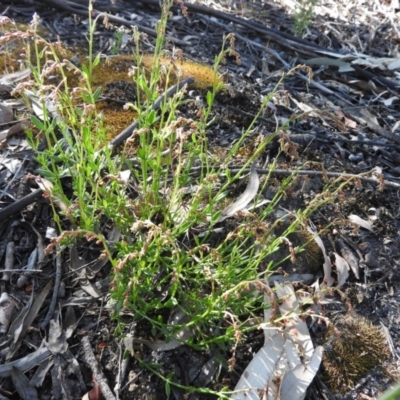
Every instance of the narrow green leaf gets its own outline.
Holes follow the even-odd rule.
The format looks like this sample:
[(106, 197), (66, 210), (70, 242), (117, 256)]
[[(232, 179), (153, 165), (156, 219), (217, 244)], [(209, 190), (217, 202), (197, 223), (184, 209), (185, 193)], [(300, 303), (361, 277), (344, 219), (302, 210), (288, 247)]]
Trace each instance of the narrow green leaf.
[(101, 95), (102, 91), (102, 88), (100, 87), (98, 87), (95, 91), (93, 95), (94, 101), (97, 101)]
[(143, 160), (145, 160), (147, 158), (146, 155), (146, 151), (142, 148), (141, 148), (137, 150), (137, 156)]
[(41, 120), (39, 120), (36, 116), (32, 115), (31, 117), (31, 121), (35, 126), (37, 128), (43, 131), (47, 129), (45, 127)]
[(154, 122), (156, 118), (156, 114), (155, 110), (150, 110), (152, 111), (148, 114), (147, 119), (146, 123), (147, 122), (150, 125), (152, 125)]
[(100, 52), (95, 58), (93, 61), (93, 67), (96, 67), (100, 62)]
[(89, 72), (88, 68), (84, 63), (82, 66), (82, 72), (85, 77), (88, 77), (89, 76)]
[(207, 104), (210, 108), (213, 104), (213, 96), (211, 92), (209, 91), (208, 91), (206, 96)]

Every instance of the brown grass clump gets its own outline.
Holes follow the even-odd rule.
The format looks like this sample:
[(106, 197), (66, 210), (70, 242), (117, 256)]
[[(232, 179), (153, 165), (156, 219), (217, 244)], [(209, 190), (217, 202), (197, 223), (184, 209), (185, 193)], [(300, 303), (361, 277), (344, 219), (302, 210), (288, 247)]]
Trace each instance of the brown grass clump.
[(377, 368), (385, 370), (384, 363), (390, 359), (390, 350), (384, 335), (379, 328), (373, 325), (365, 318), (359, 315), (354, 314), (350, 314), (342, 317), (334, 323), (335, 328), (338, 330), (339, 334), (334, 336), (330, 340), (323, 357), (323, 364), (326, 381), (333, 391), (341, 393), (345, 393), (354, 387), (359, 380), (367, 375), (372, 369)]

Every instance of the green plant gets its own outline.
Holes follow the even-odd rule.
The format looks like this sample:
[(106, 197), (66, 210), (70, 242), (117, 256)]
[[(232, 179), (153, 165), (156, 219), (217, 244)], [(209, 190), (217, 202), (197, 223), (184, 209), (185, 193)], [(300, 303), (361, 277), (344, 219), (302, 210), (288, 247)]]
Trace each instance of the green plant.
[(122, 45), (123, 31), (119, 30), (118, 30), (114, 32), (114, 40), (112, 45), (110, 51), (112, 55), (116, 55), (119, 54)]
[(400, 397), (400, 384), (398, 384), (393, 388), (391, 389), (386, 392), (380, 397), (379, 396), (379, 400), (398, 400)]
[(293, 16), (293, 31), (295, 35), (299, 36), (303, 35), (311, 20), (313, 16), (314, 10), (318, 0), (296, 0), (296, 10)]
[[(215, 228), (224, 203), (233, 201), (229, 193), (232, 186), (242, 178), (243, 171), (263, 156), (269, 143), (299, 116), (295, 116), (272, 135), (256, 142), (239, 172), (233, 173), (223, 165), (237, 159), (247, 140), (251, 141), (254, 126), (283, 81), (284, 75), (273, 92), (265, 96), (256, 117), (222, 161), (212, 155), (207, 143), (207, 131), (212, 125), (213, 105), (218, 92), (223, 89), (218, 76), (218, 68), (227, 53), (232, 51), (233, 36), (224, 37), (223, 47), (214, 64), (214, 85), (205, 93), (206, 103), (199, 106), (199, 121), (190, 120), (178, 115), (178, 108), (188, 102), (181, 92), (163, 100), (159, 112), (153, 109), (154, 100), (169, 87), (173, 77), (179, 76), (174, 61), (167, 66), (161, 64), (168, 13), (172, 4), (171, 0), (163, 2), (161, 18), (156, 27), (158, 33), (151, 66), (144, 69), (139, 31), (134, 31), (136, 65), (130, 76), (137, 90), (137, 100), (130, 105), (137, 112), (139, 127), (117, 155), (106, 145), (106, 133), (102, 116), (96, 112), (96, 102), (101, 94), (101, 89), (94, 89), (92, 83), (94, 71), (102, 60), (93, 54), (93, 35), (97, 21), (89, 18), (89, 60), (79, 68), (60, 58), (54, 46), (48, 43), (45, 48), (53, 53), (53, 63), (48, 67), (59, 72), (61, 84), (53, 87), (44, 86), (47, 71), (42, 62), (46, 52), (35, 46), (36, 63), (30, 65), (36, 81), (32, 85), (42, 105), (42, 116), (31, 120), (50, 145), (38, 155), (41, 177), (48, 179), (53, 186), (48, 192), (60, 233), (58, 242), (66, 246), (79, 238), (96, 241), (103, 251), (101, 257), (107, 257), (113, 267), (112, 296), (115, 302), (115, 315), (119, 323), (117, 331), (123, 335), (125, 327), (118, 314), (126, 307), (133, 311), (137, 322), (145, 327), (149, 335), (160, 336), (169, 342), (180, 329), (190, 330), (191, 336), (187, 343), (196, 349), (205, 351), (211, 348), (225, 355), (249, 333), (257, 328), (263, 308), (263, 278), (280, 263), (271, 259), (285, 238), (294, 233), (315, 210), (334, 196), (346, 183), (332, 182), (303, 210), (295, 214), (288, 228), (275, 238), (271, 234), (278, 221), (272, 221), (271, 217), (280, 199), (285, 196), (297, 174), (284, 179), (270, 203), (257, 213), (242, 216), (232, 224), (232, 230), (219, 234)], [(117, 227), (122, 237), (113, 247), (107, 243), (105, 225)], [(185, 323), (170, 324), (168, 318), (177, 308), (185, 315)], [(79, 87), (69, 87), (68, 68), (79, 78)], [(49, 113), (48, 101), (58, 99), (57, 115)], [(170, 378), (157, 374), (165, 380), (167, 392), (171, 385), (180, 386)], [(262, 180), (260, 193), (264, 192), (270, 178), (269, 174)], [(212, 393), (206, 388), (190, 388), (201, 393)], [(218, 395), (227, 399), (225, 387)], [(38, 144), (32, 132), (31, 139), (32, 145)], [(259, 269), (267, 260), (267, 271)], [(276, 166), (273, 162), (269, 167), (272, 172)], [(63, 204), (63, 211), (58, 212), (59, 204)], [(157, 373), (153, 366), (146, 367)], [(130, 179), (125, 178), (127, 170)]]

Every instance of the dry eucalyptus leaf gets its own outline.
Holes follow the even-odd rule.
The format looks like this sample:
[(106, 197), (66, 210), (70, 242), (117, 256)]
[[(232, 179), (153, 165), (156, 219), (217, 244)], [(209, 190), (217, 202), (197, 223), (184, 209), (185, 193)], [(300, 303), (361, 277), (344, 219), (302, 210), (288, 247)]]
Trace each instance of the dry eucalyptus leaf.
[(76, 244), (71, 247), (70, 254), (70, 269), (76, 274), (79, 279), (79, 283), (81, 288), (88, 294), (94, 298), (98, 298), (101, 296), (101, 292), (90, 282), (87, 275), (85, 266), (87, 263), (79, 257)]
[(4, 335), (7, 331), (10, 324), (14, 309), (15, 309), (15, 305), (14, 303), (6, 292), (3, 292), (0, 297), (0, 335)]
[[(139, 343), (144, 344), (154, 351), (161, 352), (173, 350), (185, 344), (193, 335), (190, 329), (183, 327), (175, 333), (171, 333), (171, 340), (167, 341), (163, 341), (159, 340), (153, 341), (141, 339), (136, 339), (129, 335), (126, 336), (123, 341), (126, 348), (132, 355), (134, 354), (133, 343)], [(170, 316), (168, 323), (171, 325), (176, 325), (180, 324), (184, 325), (188, 320), (188, 317), (183, 311), (179, 310), (174, 313)]]
[(308, 362), (311, 358), (314, 352), (314, 348), (307, 325), (300, 317), (301, 308), (292, 284), (288, 282), (282, 285), (275, 281), (276, 293), (277, 297), (283, 302), (279, 307), (282, 316), (286, 318), (286, 322), (285, 326), (292, 339), (298, 347), (303, 355), (304, 360)]
[(51, 197), (51, 199), (54, 203), (56, 205), (60, 208), (60, 210), (65, 212), (68, 210), (68, 206), (60, 199), (52, 194), (54, 186), (51, 182), (41, 177), (41, 178), (36, 179), (36, 183), (38, 184), (39, 188), (48, 193)]
[(290, 283), (282, 285), (276, 283), (277, 288), (276, 295), (281, 302), (280, 311), (285, 321), (285, 330), (283, 331), (270, 325), (270, 320), (274, 312), (273, 306), (278, 303), (272, 291), (264, 295), (264, 302), (272, 304), (270, 308), (264, 310), (264, 326), (265, 343), (263, 347), (254, 357), (243, 373), (235, 389), (232, 399), (246, 400), (251, 399), (259, 399), (260, 393), (265, 393), (264, 398), (268, 400), (304, 400), (306, 390), (318, 370), (321, 360), (322, 348), (314, 349), (307, 326), (299, 316), (300, 304), (293, 287)]
[(346, 260), (335, 252), (334, 254), (335, 256), (335, 263), (338, 276), (338, 280), (337, 287), (341, 287), (347, 280), (349, 276), (349, 271), (350, 267)]
[(177, 339), (173, 339), (168, 342), (162, 341), (157, 341), (153, 342), (147, 341), (144, 344), (148, 346), (153, 351), (161, 352), (173, 350), (183, 345), (192, 337), (192, 333), (186, 329), (182, 329), (173, 336)]
[(39, 367), (38, 367), (33, 376), (30, 380), (30, 384), (35, 387), (41, 387), (50, 369), (53, 365), (53, 357), (51, 356), (40, 363)]
[(35, 248), (31, 253), (28, 259), (27, 264), (24, 268), (25, 272), (20, 275), (17, 281), (17, 285), (20, 289), (21, 288), (26, 285), (29, 281), (29, 275), (30, 275), (29, 271), (35, 269), (38, 259), (38, 247), (35, 247)]
[(321, 363), (323, 350), (322, 346), (318, 346), (315, 350), (308, 365), (299, 364), (293, 369), (284, 375), (280, 388), (280, 400), (303, 400), (305, 397), (306, 391), (317, 373)]
[(53, 281), (50, 281), (43, 289), (41, 293), (37, 296), (33, 302), (33, 297), (34, 291), (32, 291), (32, 295), (30, 299), (29, 303), (26, 304), (12, 324), (9, 331), (9, 334), (12, 339), (10, 346), (7, 351), (6, 358), (7, 360), (11, 359), (16, 352), (19, 348), (23, 340), (28, 329), (31, 325), (35, 319), (41, 308), (47, 296), (50, 292), (53, 285)]
[[(311, 222), (310, 220), (310, 224), (307, 228), (308, 231), (312, 234), (315, 241), (320, 248), (323, 254), (324, 260), (323, 268), (324, 270), (324, 282), (326, 286), (330, 287), (332, 286), (334, 282), (334, 278), (332, 276), (332, 267), (330, 259), (327, 254), (323, 243), (322, 240), (318, 234), (314, 225), (312, 224), (311, 226)], [(322, 284), (321, 289), (324, 288)]]
[(244, 209), (256, 196), (259, 188), (259, 179), (257, 171), (254, 162), (251, 168), (250, 178), (247, 186), (245, 190), (234, 203), (231, 204), (222, 211), (221, 215), (216, 222), (220, 222), (232, 216), (237, 212)]
[[(190, 329), (183, 327), (177, 333), (171, 334), (172, 340), (168, 341), (169, 342), (164, 341), (146, 342), (145, 344), (154, 351), (158, 351), (159, 352), (172, 350), (184, 344), (192, 337), (192, 333)], [(168, 322), (169, 325), (184, 325), (189, 320), (188, 316), (181, 310), (179, 309), (174, 312), (172, 312)]]
[(341, 257), (343, 257), (346, 261), (357, 279), (360, 279), (359, 266), (359, 260), (353, 252), (342, 239), (336, 239), (335, 242), (336, 246), (340, 253)]
[(0, 87), (1, 85), (10, 86), (14, 86), (16, 82), (18, 82), (25, 79), (29, 77), (32, 71), (28, 68), (23, 70), (12, 73), (1, 75), (0, 80)]
[(353, 214), (348, 216), (348, 219), (353, 223), (360, 226), (361, 227), (368, 230), (373, 233), (375, 233), (371, 223), (370, 222), (363, 219), (356, 215)]
[(39, 400), (38, 394), (35, 388), (31, 386), (28, 379), (19, 369), (14, 367), (11, 375), (14, 386), (22, 400)]
[(59, 322), (55, 320), (51, 320), (49, 329), (48, 338), (48, 342), (45, 341), (45, 344), (50, 351), (54, 354), (58, 353), (63, 354), (68, 350), (68, 344), (66, 340), (66, 335)]
[(262, 348), (258, 351), (244, 371), (235, 388), (235, 393), (232, 394), (232, 399), (239, 400), (259, 399), (259, 393), (264, 392), (280, 358), (283, 351), (285, 340), (283, 333), (277, 329), (275, 329), (271, 337), (267, 340)]
[(0, 364), (0, 378), (10, 377), (13, 367), (17, 368), (24, 372), (28, 371), (36, 366), (51, 355), (51, 351), (44, 346), (20, 359), (4, 364)]
[(395, 70), (400, 68), (400, 59), (384, 57), (379, 58), (375, 57), (368, 56), (364, 54), (357, 54), (360, 56), (351, 62), (351, 63), (355, 65), (359, 65), (368, 67), (372, 69), (376, 68), (383, 71), (388, 70)]

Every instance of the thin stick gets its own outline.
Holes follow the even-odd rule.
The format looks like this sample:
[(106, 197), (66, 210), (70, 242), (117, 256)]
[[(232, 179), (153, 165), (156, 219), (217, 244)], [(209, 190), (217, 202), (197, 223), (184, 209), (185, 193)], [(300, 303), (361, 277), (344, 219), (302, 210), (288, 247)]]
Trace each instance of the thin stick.
[[(304, 170), (291, 170), (275, 169), (271, 170), (267, 169), (257, 169), (257, 174), (263, 174), (282, 175), (289, 176), (293, 174), (298, 175), (320, 176), (337, 177), (341, 177), (345, 179), (351, 179), (355, 178), (365, 182), (377, 184), (381, 184), (381, 182), (384, 186), (393, 187), (399, 190), (400, 184), (393, 182), (385, 180), (380, 181), (379, 179), (375, 178), (370, 178), (362, 176), (357, 174), (341, 173), (324, 171)], [(246, 173), (250, 172), (250, 168), (244, 169), (236, 166), (234, 167), (229, 167), (229, 170), (234, 173), (240, 172)]]
[(59, 245), (57, 245), (56, 263), (56, 267), (55, 280), (51, 302), (45, 319), (40, 326), (40, 329), (44, 330), (50, 321), (53, 316), (54, 311), (57, 303), (59, 293), (59, 289), (61, 281), (62, 269), (62, 259), (61, 250)]
[[(93, 18), (99, 17), (102, 22), (105, 18), (109, 21), (113, 23), (130, 27), (137, 26), (140, 31), (145, 33), (151, 37), (156, 38), (157, 36), (157, 32), (151, 29), (141, 25), (129, 21), (123, 18), (118, 17), (114, 15), (98, 11), (95, 9), (93, 9)], [(71, 13), (88, 17), (88, 11), (87, 4), (85, 5), (78, 4), (70, 1), (62, 0), (41, 0), (45, 3), (56, 8), (59, 8), (70, 12)], [(186, 45), (189, 43), (175, 38), (168, 35), (167, 40), (178, 45)]]
[(0, 210), (0, 223), (10, 218), (21, 211), (26, 207), (34, 202), (35, 200), (39, 198), (43, 195), (43, 191), (40, 189), (38, 189), (13, 203)]
[[(183, 81), (173, 86), (155, 100), (152, 108), (155, 112), (159, 109), (163, 101), (167, 98), (171, 97), (186, 84), (190, 84), (194, 82), (194, 78), (188, 78)], [(115, 138), (110, 141), (109, 145), (111, 148), (115, 147), (119, 145), (132, 135), (132, 134), (139, 124), (139, 120), (137, 120), (126, 128), (119, 134)]]
[(106, 378), (103, 373), (96, 359), (91, 346), (88, 336), (82, 338), (83, 349), (84, 351), (84, 357), (86, 362), (90, 367), (93, 373), (94, 377), (96, 381), (99, 385), (101, 391), (106, 400), (116, 400), (116, 398), (108, 385)]

